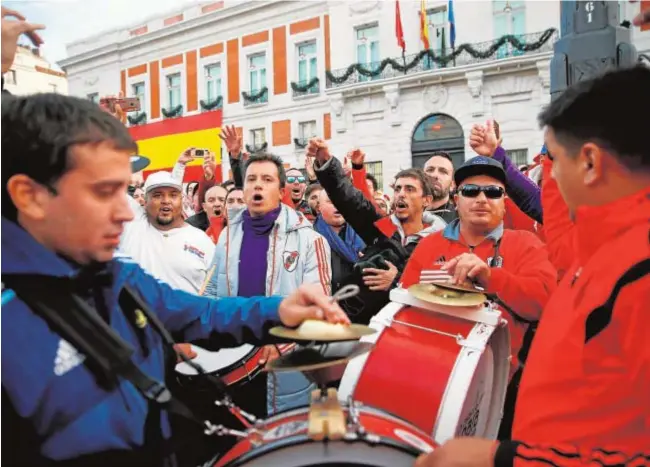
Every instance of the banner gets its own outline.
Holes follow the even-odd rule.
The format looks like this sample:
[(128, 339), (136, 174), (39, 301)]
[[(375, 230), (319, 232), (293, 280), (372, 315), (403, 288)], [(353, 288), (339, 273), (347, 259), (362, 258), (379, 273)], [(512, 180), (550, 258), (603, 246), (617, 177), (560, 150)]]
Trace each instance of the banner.
[[(138, 144), (138, 153), (150, 159), (151, 163), (143, 173), (145, 179), (150, 173), (162, 170), (171, 171), (181, 153), (191, 147), (207, 149), (214, 153), (216, 162), (215, 176), (218, 183), (222, 181), (221, 160), (221, 140), (219, 136), (222, 123), (222, 110), (215, 110), (190, 116), (166, 119), (154, 123), (129, 127), (129, 132)], [(200, 180), (203, 176), (202, 165), (204, 159), (198, 159), (189, 163), (186, 168), (184, 181)]]

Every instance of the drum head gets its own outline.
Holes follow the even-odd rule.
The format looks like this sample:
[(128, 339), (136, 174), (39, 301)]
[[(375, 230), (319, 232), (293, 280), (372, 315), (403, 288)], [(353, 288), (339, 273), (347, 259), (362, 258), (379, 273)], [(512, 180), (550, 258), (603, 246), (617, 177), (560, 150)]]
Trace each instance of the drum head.
[(341, 467), (412, 467), (416, 458), (421, 452), (409, 446), (403, 445), (390, 440), (382, 440), (376, 444), (369, 444), (365, 442), (316, 442), (302, 436), (286, 439), (255, 449), (223, 467), (267, 467), (271, 466), (298, 467), (334, 466)]
[[(229, 370), (228, 368), (246, 359), (252, 353), (257, 349), (254, 346), (246, 344), (239, 347), (222, 349), (218, 351), (210, 351), (194, 345), (192, 345), (192, 350), (198, 354), (192, 361), (202, 367), (208, 373), (218, 373)], [(196, 370), (186, 363), (183, 362), (176, 365), (176, 371), (181, 374), (189, 376), (194, 376), (198, 374)]]

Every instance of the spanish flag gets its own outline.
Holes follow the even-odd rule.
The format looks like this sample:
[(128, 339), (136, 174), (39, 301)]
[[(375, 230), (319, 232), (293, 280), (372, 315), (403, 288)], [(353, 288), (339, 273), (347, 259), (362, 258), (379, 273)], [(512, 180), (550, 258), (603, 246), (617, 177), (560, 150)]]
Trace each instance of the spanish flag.
[[(214, 153), (216, 161), (215, 177), (217, 182), (222, 182), (221, 163), (221, 141), (219, 137), (222, 123), (222, 110), (215, 110), (191, 116), (167, 119), (154, 123), (130, 127), (129, 132), (138, 144), (140, 154), (150, 159), (151, 163), (143, 173), (145, 179), (150, 173), (162, 170), (171, 171), (179, 156), (188, 148), (207, 149)], [(188, 164), (185, 173), (184, 182), (203, 179), (202, 159), (197, 159)]]
[(427, 19), (427, 13), (426, 9), (425, 0), (421, 0), (420, 22), (421, 32), (421, 39), (425, 50), (430, 49), (430, 44), (429, 39)]

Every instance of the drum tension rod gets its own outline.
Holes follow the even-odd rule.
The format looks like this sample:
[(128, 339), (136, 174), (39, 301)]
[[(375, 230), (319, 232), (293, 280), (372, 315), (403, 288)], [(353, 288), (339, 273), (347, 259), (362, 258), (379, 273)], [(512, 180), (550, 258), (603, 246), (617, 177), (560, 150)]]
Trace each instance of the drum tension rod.
[(453, 338), (460, 342), (466, 338), (460, 334), (453, 334), (417, 325), (399, 320), (393, 319), (380, 318), (377, 321), (386, 327), (390, 327), (392, 323), (393, 324), (398, 324), (420, 330), (433, 333), (444, 336)]
[(205, 427), (204, 434), (210, 436), (208, 435), (225, 436), (232, 436), (240, 438), (244, 438), (248, 437), (248, 433), (241, 431), (228, 428), (222, 425), (215, 425), (208, 421), (204, 421)]
[(233, 401), (229, 398), (223, 398), (225, 399), (215, 401), (215, 405), (226, 408), (243, 424), (246, 429), (249, 429), (258, 423), (259, 421), (255, 416), (245, 411), (233, 403)]

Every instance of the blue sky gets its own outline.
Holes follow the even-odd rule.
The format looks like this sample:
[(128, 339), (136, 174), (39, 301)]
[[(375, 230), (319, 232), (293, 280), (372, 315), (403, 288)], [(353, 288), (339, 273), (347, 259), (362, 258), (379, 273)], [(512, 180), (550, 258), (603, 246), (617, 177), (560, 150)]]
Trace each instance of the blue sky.
[(185, 4), (198, 2), (190, 0), (17, 0), (13, 1), (7, 0), (2, 2), (3, 6), (19, 11), (26, 17), (28, 21), (45, 24), (48, 28), (41, 33), (44, 41), (41, 51), (43, 56), (53, 63), (66, 57), (65, 44), (105, 31), (136, 24), (149, 17), (175, 10), (182, 10)]

